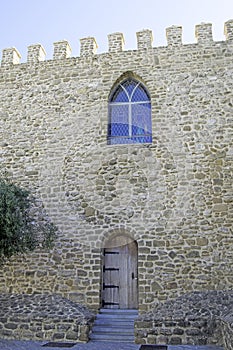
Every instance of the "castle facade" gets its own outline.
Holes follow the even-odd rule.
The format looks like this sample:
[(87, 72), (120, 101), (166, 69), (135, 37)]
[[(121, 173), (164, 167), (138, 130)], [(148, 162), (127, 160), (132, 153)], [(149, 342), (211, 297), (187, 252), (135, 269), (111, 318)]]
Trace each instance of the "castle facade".
[(94, 38), (81, 39), (80, 57), (72, 57), (68, 41), (55, 42), (53, 59), (45, 61), (45, 51), (41, 45), (29, 45), (27, 62), (20, 64), (20, 53), (14, 48), (3, 50), (0, 72), (0, 171), (17, 184), (30, 190), (59, 230), (54, 248), (46, 251), (41, 249), (27, 255), (14, 257), (1, 268), (0, 275), (0, 292), (5, 293), (55, 293), (96, 310), (100, 308), (137, 308), (140, 312), (147, 311), (156, 303), (193, 291), (231, 289), (233, 281), (232, 188), (232, 160), (233, 60), (233, 19), (225, 23), (226, 41), (213, 42), (211, 23), (196, 25), (196, 43), (183, 45), (182, 40), (182, 28), (178, 25), (166, 29), (167, 47), (152, 47), (152, 31), (146, 30), (137, 33), (137, 49), (124, 51), (124, 37), (120, 32), (109, 35), (109, 52), (96, 54), (97, 45)]

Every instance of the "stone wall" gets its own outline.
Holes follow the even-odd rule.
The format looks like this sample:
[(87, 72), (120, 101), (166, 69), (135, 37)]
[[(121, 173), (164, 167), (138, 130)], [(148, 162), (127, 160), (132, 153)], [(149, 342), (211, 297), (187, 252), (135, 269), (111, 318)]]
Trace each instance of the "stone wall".
[(221, 319), (220, 326), (222, 332), (222, 336), (224, 348), (228, 350), (232, 350), (233, 348), (233, 314), (231, 313), (230, 315), (230, 312), (228, 316), (225, 316)]
[(137, 343), (158, 344), (171, 344), (176, 345), (180, 344), (201, 345), (205, 345), (209, 344), (223, 346), (226, 350), (231, 350), (233, 346), (232, 327), (233, 303), (233, 291), (209, 291), (207, 292), (195, 292), (181, 296), (176, 299), (167, 301), (163, 304), (159, 304), (149, 312), (139, 317), (135, 324), (135, 335)]
[(100, 301), (100, 297), (98, 292), (100, 284), (100, 273), (101, 268), (100, 261), (100, 251), (92, 249), (91, 254), (89, 247), (83, 246), (79, 243), (75, 242), (71, 239), (60, 238), (56, 243), (56, 247), (50, 251), (42, 251), (38, 250), (27, 255), (14, 257), (7, 263), (1, 266), (0, 276), (1, 292), (6, 293), (23, 293), (32, 294), (36, 293), (59, 294), (77, 303), (88, 304), (93, 308), (98, 308)]
[(87, 342), (89, 338), (89, 332), (95, 316), (85, 307), (60, 297), (57, 295), (48, 295), (44, 294), (30, 295), (23, 294), (19, 295), (13, 294), (0, 294), (0, 301), (1, 306), (0, 313), (0, 339), (22, 339), (45, 340)]
[[(223, 289), (232, 287), (233, 238), (232, 231), (232, 167), (233, 43), (232, 37), (233, 20), (225, 23), (226, 41), (213, 42), (211, 25), (202, 24), (196, 27), (197, 43), (182, 45), (181, 27), (171, 27), (166, 30), (168, 43), (167, 47), (152, 47), (152, 33), (148, 30), (137, 33), (138, 50), (123, 51), (124, 37), (118, 33), (109, 36), (109, 53), (97, 54), (95, 38), (82, 39), (80, 57), (70, 57), (71, 49), (66, 41), (56, 42), (53, 60), (45, 61), (45, 52), (40, 45), (29, 45), (27, 63), (20, 63), (20, 55), (16, 49), (3, 50), (0, 72), (0, 173), (32, 192), (49, 217), (60, 230), (53, 251), (38, 250), (31, 254), (14, 257), (0, 269), (0, 293), (56, 293), (75, 301), (84, 303), (94, 309), (99, 309), (101, 302), (101, 275), (102, 249), (107, 238), (116, 233), (128, 235), (138, 243), (138, 255), (139, 310), (143, 312), (151, 309), (155, 301), (163, 301), (194, 290)], [(153, 133), (152, 144), (107, 145), (108, 109), (108, 100), (110, 92), (117, 82), (126, 77), (134, 77), (145, 85), (151, 97)]]

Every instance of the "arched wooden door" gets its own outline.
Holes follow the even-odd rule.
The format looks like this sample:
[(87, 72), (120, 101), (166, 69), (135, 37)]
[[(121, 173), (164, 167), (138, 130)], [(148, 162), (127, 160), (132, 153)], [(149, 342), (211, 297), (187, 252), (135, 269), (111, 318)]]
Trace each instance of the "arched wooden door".
[(138, 308), (138, 268), (137, 264), (138, 258), (138, 250), (136, 241), (132, 241), (132, 239), (126, 236), (118, 236), (109, 241), (103, 252), (103, 273), (102, 296), (102, 306), (105, 308), (130, 309), (134, 309)]

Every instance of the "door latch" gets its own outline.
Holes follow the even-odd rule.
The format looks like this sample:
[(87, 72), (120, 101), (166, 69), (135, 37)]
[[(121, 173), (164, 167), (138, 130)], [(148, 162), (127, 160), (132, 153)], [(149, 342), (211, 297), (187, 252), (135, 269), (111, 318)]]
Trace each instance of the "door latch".
[(132, 276), (131, 274), (133, 281), (134, 279), (137, 280), (137, 276), (136, 278), (134, 272), (132, 272)]

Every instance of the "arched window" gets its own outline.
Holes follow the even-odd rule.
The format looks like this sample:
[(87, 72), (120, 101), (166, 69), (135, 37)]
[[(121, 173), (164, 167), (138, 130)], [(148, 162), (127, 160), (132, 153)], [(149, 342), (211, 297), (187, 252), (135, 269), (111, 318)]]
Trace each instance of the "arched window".
[(108, 144), (120, 144), (143, 143), (152, 143), (151, 104), (149, 95), (144, 86), (139, 82), (132, 78), (129, 78), (118, 85), (113, 91), (109, 100), (109, 113), (108, 136)]

